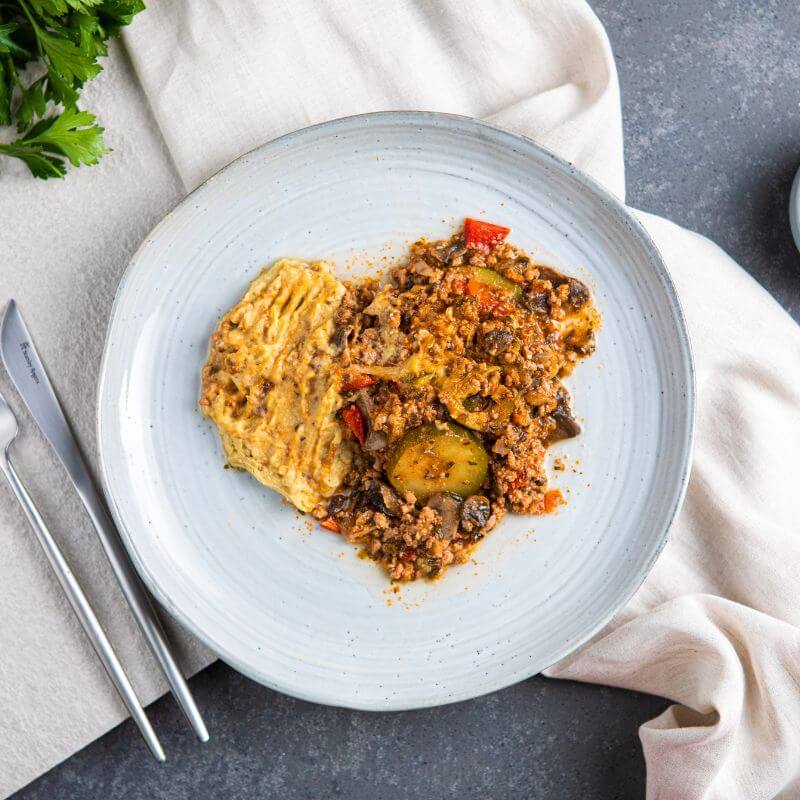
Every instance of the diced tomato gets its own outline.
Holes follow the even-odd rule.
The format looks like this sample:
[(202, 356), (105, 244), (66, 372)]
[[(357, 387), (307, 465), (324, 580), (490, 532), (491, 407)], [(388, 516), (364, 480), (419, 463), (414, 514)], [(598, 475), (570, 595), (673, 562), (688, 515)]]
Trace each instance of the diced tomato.
[(320, 524), (322, 527), (334, 532), (338, 533), (342, 532), (339, 524), (334, 518), (330, 517), (321, 522)]
[(482, 221), (471, 218), (466, 218), (464, 224), (465, 242), (467, 247), (476, 249), (489, 250), (506, 238), (510, 232), (510, 228), (505, 227)]
[(375, 377), (365, 374), (356, 374), (348, 381), (341, 386), (341, 391), (346, 392), (353, 391), (368, 387), (377, 383), (377, 379)]
[(409, 562), (415, 560), (415, 549), (408, 547), (403, 550), (400, 554), (400, 558), (404, 561)]
[(344, 408), (341, 412), (341, 416), (345, 424), (362, 445), (364, 444), (366, 431), (365, 421), (361, 412), (357, 406), (354, 404)]
[(485, 310), (492, 308), (497, 303), (497, 298), (490, 288), (471, 277), (467, 281), (465, 289), (465, 293), (469, 296), (473, 296), (477, 298), (480, 307)]
[(465, 277), (461, 276), (457, 276), (452, 280), (452, 285), (453, 291), (460, 293), (464, 293), (466, 289), (467, 285), (467, 281)]
[(497, 293), (487, 286), (474, 278), (470, 277), (466, 282), (464, 290), (467, 295), (477, 297), (480, 308), (484, 310), (494, 310), (498, 315), (503, 316), (508, 315), (511, 311), (511, 307), (499, 297)]
[(547, 491), (544, 496), (544, 513), (551, 513), (566, 502), (561, 491), (557, 489)]
[(471, 277), (467, 280), (465, 291), (466, 294), (470, 296), (477, 296), (480, 301), (488, 295), (491, 294), (489, 289), (483, 284), (478, 281), (475, 278)]

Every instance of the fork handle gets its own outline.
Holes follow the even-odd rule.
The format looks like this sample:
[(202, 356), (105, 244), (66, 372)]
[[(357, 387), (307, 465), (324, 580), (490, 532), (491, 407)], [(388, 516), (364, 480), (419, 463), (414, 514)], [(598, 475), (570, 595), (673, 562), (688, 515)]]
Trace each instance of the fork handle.
[(140, 731), (154, 757), (161, 762), (165, 762), (165, 754), (144, 710), (122, 666), (88, 600), (27, 490), (6, 454), (4, 458), (0, 455), (0, 466), (27, 518), (67, 598), (108, 675)]

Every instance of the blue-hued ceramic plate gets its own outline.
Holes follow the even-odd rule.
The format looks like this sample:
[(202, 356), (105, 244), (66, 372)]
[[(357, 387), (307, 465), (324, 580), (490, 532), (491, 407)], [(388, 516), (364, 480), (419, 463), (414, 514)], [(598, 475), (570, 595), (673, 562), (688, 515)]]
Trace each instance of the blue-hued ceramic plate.
[(800, 250), (800, 170), (799, 168), (793, 180), (790, 194), (789, 209), (790, 226), (795, 244), (798, 250)]
[[(235, 668), (273, 688), (312, 701), (366, 709), (406, 709), (458, 701), (500, 688), (538, 672), (578, 647), (610, 620), (642, 582), (663, 546), (685, 491), (692, 439), (694, 394), (691, 355), (679, 303), (662, 260), (642, 227), (619, 202), (590, 178), (529, 140), (464, 117), (394, 111), (332, 121), (280, 138), (240, 158), (190, 195), (151, 232), (129, 265), (114, 305), (101, 373), (98, 428), (103, 477), (113, 513), (138, 569), (164, 607)], [(467, 214), (512, 227), (510, 240), (591, 286), (604, 320), (596, 352), (568, 382), (585, 433), (556, 447), (569, 468), (555, 477), (569, 504), (551, 517), (508, 516), (476, 551), (473, 562), (451, 570), (438, 582), (407, 585), (393, 595), (382, 571), (335, 535), (311, 526), (247, 474), (225, 470), (217, 433), (198, 411), (199, 378), (210, 335), (222, 313), (237, 301), (260, 268), (283, 256), (332, 260), (358, 271), (383, 266), (418, 236), (448, 237)]]

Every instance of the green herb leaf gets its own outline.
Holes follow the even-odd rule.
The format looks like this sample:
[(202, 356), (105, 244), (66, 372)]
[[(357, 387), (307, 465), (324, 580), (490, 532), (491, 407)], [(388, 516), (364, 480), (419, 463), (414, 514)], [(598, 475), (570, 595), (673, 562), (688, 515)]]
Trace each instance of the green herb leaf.
[(103, 128), (96, 124), (94, 116), (88, 112), (68, 107), (60, 114), (40, 120), (22, 138), (0, 146), (0, 154), (20, 159), (27, 165), (34, 176), (40, 178), (63, 177), (66, 171), (66, 160), (75, 166), (96, 164), (107, 151), (103, 139)]
[(0, 154), (20, 159), (28, 166), (31, 172), (35, 177), (43, 179), (54, 177), (63, 178), (66, 172), (64, 159), (47, 153), (35, 147), (30, 147), (18, 141), (7, 144), (0, 144)]
[(45, 78), (43, 77), (31, 84), (24, 92), (16, 112), (17, 126), (20, 132), (27, 130), (33, 123), (36, 117), (41, 118), (44, 116), (46, 108), (46, 101), (44, 93), (44, 84)]
[(46, 100), (50, 100), (56, 104), (63, 104), (65, 108), (75, 106), (79, 95), (78, 90), (64, 80), (62, 76), (55, 71), (49, 70), (46, 76), (46, 83), (44, 92)]
[(79, 46), (82, 52), (94, 59), (107, 55), (108, 50), (105, 37), (105, 32), (98, 18), (90, 15), (76, 13), (72, 15), (70, 25), (76, 31)]
[(38, 14), (42, 16), (59, 17), (66, 15), (69, 11), (75, 11), (79, 13), (91, 13), (92, 7), (100, 5), (104, 0), (27, 0), (30, 7)]
[(4, 126), (8, 126), (12, 124), (11, 108), (11, 104), (13, 88), (13, 78), (9, 71), (14, 69), (7, 57), (0, 56), (0, 125)]
[(0, 23), (0, 53), (8, 53), (27, 58), (31, 57), (31, 53), (11, 39), (11, 34), (19, 29), (19, 25), (14, 22)]
[(75, 166), (96, 164), (107, 151), (103, 139), (103, 130), (90, 112), (79, 110), (76, 105), (83, 85), (103, 70), (97, 59), (107, 55), (109, 38), (116, 35), (145, 7), (142, 0), (1, 0), (0, 5), (0, 128), (15, 124), (22, 137), (7, 144), (0, 144), (0, 155), (21, 159), (37, 178), (63, 177), (69, 164)]
[(95, 123), (95, 117), (91, 113), (73, 108), (66, 108), (61, 114), (41, 121), (30, 130), (21, 140), (26, 146), (36, 146), (57, 154), (62, 154), (75, 166), (96, 164), (103, 155), (107, 153), (102, 134), (104, 129)]
[(48, 61), (49, 72), (55, 71), (69, 86), (80, 86), (86, 81), (97, 75), (103, 68), (95, 62), (94, 56), (85, 53), (66, 36), (53, 34), (39, 28), (36, 34)]
[(105, 0), (97, 9), (99, 17), (104, 20), (104, 26), (109, 37), (118, 36), (122, 28), (130, 24), (135, 15), (145, 10), (145, 3), (141, 0)]

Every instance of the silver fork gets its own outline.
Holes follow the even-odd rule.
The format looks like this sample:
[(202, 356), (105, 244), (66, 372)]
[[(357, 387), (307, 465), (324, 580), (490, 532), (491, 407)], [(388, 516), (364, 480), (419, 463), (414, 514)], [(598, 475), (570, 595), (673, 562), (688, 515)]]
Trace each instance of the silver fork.
[(144, 710), (126, 674), (88, 600), (10, 460), (9, 449), (18, 434), (17, 420), (0, 392), (0, 470), (4, 473), (36, 536), (48, 559), (49, 563), (102, 664), (139, 729), (151, 752), (158, 761), (165, 762), (165, 754)]

